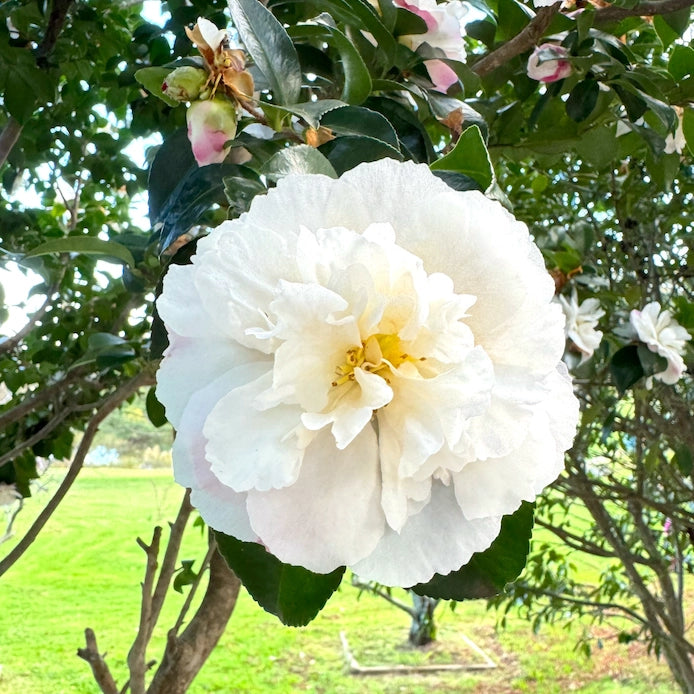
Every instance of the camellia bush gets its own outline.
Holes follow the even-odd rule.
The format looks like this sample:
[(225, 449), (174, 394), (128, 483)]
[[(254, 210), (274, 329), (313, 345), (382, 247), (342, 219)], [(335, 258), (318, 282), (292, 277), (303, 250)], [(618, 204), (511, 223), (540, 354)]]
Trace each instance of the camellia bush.
[[(137, 3), (50, 3), (4, 2), (0, 46), (0, 147), (2, 259), (16, 273), (34, 272), (43, 305), (0, 343), (0, 503), (11, 506), (30, 494), (42, 459), (71, 459), (66, 477), (35, 523), (0, 563), (0, 575), (22, 556), (76, 480), (101, 421), (145, 388), (152, 426), (174, 426), (173, 475), (186, 492), (159, 569), (160, 529), (147, 545), (141, 623), (127, 661), (132, 692), (185, 692), (228, 623), (241, 582), (260, 605), (290, 626), (310, 623), (350, 569), (362, 582), (409, 589), (426, 600), (488, 598), (540, 621), (564, 618), (568, 611), (631, 619), (620, 639), (644, 638), (665, 658), (683, 692), (694, 688), (685, 603), (692, 537), (692, 347), (694, 303), (689, 247), (694, 141), (694, 53), (688, 33), (691, 0), (600, 3), (412, 0), (163, 2), (158, 23), (146, 22)], [(171, 630), (162, 662), (149, 678), (146, 649), (176, 567), (181, 536), (194, 507), (209, 527), (209, 548), (201, 570), (182, 565), (175, 587), (196, 590), (209, 569), (204, 597), (185, 629), (183, 615)], [(89, 630), (83, 656), (104, 692), (120, 691)], [(575, 553), (601, 557), (603, 572), (598, 586), (583, 585), (574, 574)], [(145, 166), (133, 160), (146, 149)]]

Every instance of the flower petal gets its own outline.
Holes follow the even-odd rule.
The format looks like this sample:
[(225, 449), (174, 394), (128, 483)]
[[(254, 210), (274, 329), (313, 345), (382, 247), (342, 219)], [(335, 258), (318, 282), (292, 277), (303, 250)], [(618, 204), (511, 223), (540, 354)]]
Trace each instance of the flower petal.
[(430, 580), (435, 573), (444, 575), (459, 568), (470, 560), (473, 553), (486, 549), (499, 533), (501, 517), (492, 517), (469, 520), (464, 516), (458, 504), (452, 487), (436, 482), (432, 485), (431, 501), (417, 514), (410, 517), (399, 533), (387, 527), (383, 537), (371, 554), (351, 567), (361, 579), (386, 585), (407, 587)]
[(349, 565), (371, 552), (383, 534), (384, 521), (379, 502), (380, 484), (376, 435), (372, 427), (366, 427), (345, 451), (336, 450), (332, 444), (332, 437), (328, 431), (322, 431), (306, 449), (299, 476), (294, 484), (284, 489), (262, 492), (254, 490), (248, 492), (248, 509), (252, 526), (268, 549), (283, 562), (300, 565), (318, 573), (327, 573), (342, 565)]
[(265, 371), (257, 370), (257, 378), (251, 382), (236, 388), (222, 397), (211, 411), (204, 424), (203, 433), (208, 442), (206, 448), (206, 456), (214, 473), (222, 482), (238, 492), (252, 489), (265, 490), (291, 485), (296, 480), (303, 455), (300, 418), (301, 410), (294, 406), (278, 406), (268, 410), (256, 410), (255, 398), (270, 386), (272, 375), (266, 364), (262, 363)]

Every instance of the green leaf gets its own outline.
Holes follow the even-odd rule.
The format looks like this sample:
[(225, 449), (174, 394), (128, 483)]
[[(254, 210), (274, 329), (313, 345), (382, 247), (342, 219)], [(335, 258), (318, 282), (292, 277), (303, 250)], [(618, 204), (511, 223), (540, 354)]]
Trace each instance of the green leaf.
[(597, 170), (601, 170), (613, 162), (618, 155), (618, 151), (614, 125), (595, 127), (583, 133), (576, 144), (576, 150), (581, 158), (594, 166)]
[(614, 382), (620, 394), (624, 394), (628, 388), (635, 384), (638, 380), (644, 376), (644, 372), (643, 367), (639, 358), (637, 345), (629, 345), (622, 348), (615, 353), (610, 362), (610, 371)]
[(612, 84), (611, 86), (622, 102), (626, 110), (630, 121), (635, 122), (644, 115), (648, 107), (644, 99), (625, 88), (620, 84)]
[(147, 89), (150, 93), (163, 101), (168, 105), (172, 107), (177, 107), (181, 103), (166, 95), (162, 90), (162, 85), (166, 78), (172, 70), (171, 68), (161, 67), (146, 67), (136, 71), (134, 75), (135, 79)]
[(159, 148), (151, 165), (148, 180), (148, 193), (149, 217), (152, 227), (157, 222), (163, 206), (182, 178), (191, 171), (199, 168), (195, 160), (187, 134), (186, 128), (179, 128), (163, 142)]
[(674, 451), (673, 461), (677, 466), (683, 475), (690, 475), (694, 466), (694, 462), (691, 450), (685, 445), (683, 444), (676, 447)]
[(482, 190), (486, 190), (492, 185), (494, 178), (494, 173), (487, 149), (479, 128), (475, 124), (464, 131), (452, 151), (431, 165), (432, 171), (443, 170), (451, 171), (463, 174), (475, 180), (481, 186)]
[(600, 90), (597, 81), (593, 79), (588, 79), (576, 84), (572, 89), (566, 102), (566, 111), (570, 118), (576, 122), (580, 122), (585, 120), (589, 117), (596, 105)]
[(175, 575), (173, 583), (173, 589), (179, 593), (183, 593), (183, 587), (194, 584), (198, 577), (198, 574), (191, 569), (195, 560), (182, 560), (180, 569)]
[(152, 386), (148, 391), (145, 402), (147, 415), (151, 423), (157, 428), (158, 428), (166, 424), (168, 420), (167, 420), (164, 406), (161, 403), (156, 396), (156, 387)]
[(335, 99), (325, 99), (295, 105), (282, 107), (282, 109), (291, 113), (305, 120), (310, 127), (319, 128), (320, 121), (324, 114), (334, 109), (348, 105), (343, 101)]
[(680, 37), (679, 32), (672, 28), (662, 15), (655, 15), (653, 18), (653, 26), (657, 34), (663, 45), (663, 47), (667, 49), (672, 43)]
[(683, 131), (688, 150), (689, 150), (690, 154), (694, 155), (694, 110), (690, 108), (685, 108), (683, 115)]
[(275, 104), (284, 105), (296, 103), (299, 99), (302, 81), (302, 75), (298, 56), (292, 42), (284, 28), (266, 7), (257, 0), (228, 0), (232, 20), (246, 49), (269, 84)]
[(398, 7), (396, 14), (396, 22), (392, 33), (396, 36), (423, 34), (427, 32), (427, 25), (423, 18), (411, 11)]
[(435, 157), (432, 145), (426, 130), (413, 112), (394, 99), (380, 96), (372, 96), (365, 102), (364, 106), (385, 116), (397, 133), (400, 144), (400, 148), (405, 157), (419, 163), (428, 163)]
[(344, 75), (344, 82), (340, 99), (349, 104), (361, 104), (369, 95), (372, 88), (372, 83), (369, 71), (363, 59), (353, 44), (345, 34), (335, 27), (322, 25), (302, 25), (292, 28), (291, 34), (292, 38), (309, 38), (322, 40), (334, 46), (339, 53)]
[(349, 26), (368, 32), (374, 37), (379, 49), (385, 53), (387, 66), (391, 65), (398, 47), (395, 38), (382, 21), (374, 7), (366, 0), (323, 0), (320, 4), (321, 9), (328, 11), (333, 17), (344, 22)]
[(308, 145), (301, 144), (283, 149), (274, 155), (264, 166), (262, 172), (268, 179), (275, 181), (291, 173), (314, 174), (321, 174), (336, 178), (337, 174), (327, 158), (316, 149)]
[(518, 35), (521, 31), (530, 21), (534, 14), (529, 8), (515, 0), (499, 0), (498, 5), (498, 25), (497, 40), (507, 40), (513, 38)]
[(399, 142), (398, 137), (393, 127), (385, 116), (377, 112), (364, 107), (352, 106), (342, 108), (329, 111), (321, 118), (321, 125), (330, 129), (338, 135), (362, 135), (379, 140), (394, 148), (399, 150)]
[(266, 193), (267, 191), (263, 183), (258, 179), (250, 178), (242, 176), (227, 176), (223, 178), (224, 193), (231, 209), (230, 216), (235, 217), (239, 216), (248, 210), (253, 199), (257, 195)]
[(387, 157), (393, 158), (402, 161), (402, 155), (397, 149), (377, 139), (365, 136), (352, 135), (338, 137), (322, 145), (319, 149), (327, 158), (334, 168), (338, 176), (351, 169), (361, 163), (375, 161)]
[(32, 115), (36, 102), (35, 96), (19, 72), (15, 70), (10, 69), (6, 76), (5, 88), (3, 98), (8, 112), (18, 121), (23, 124)]
[(341, 567), (328, 574), (316, 574), (304, 568), (282, 563), (258, 543), (243, 542), (219, 532), (215, 532), (219, 550), (230, 567), (237, 575), (255, 601), (268, 612), (277, 616), (287, 626), (304, 626), (313, 620), (340, 584), (345, 568)]
[(117, 261), (134, 268), (135, 262), (131, 252), (124, 246), (115, 242), (89, 236), (70, 236), (62, 238), (49, 240), (27, 252), (23, 257), (28, 258), (57, 253), (75, 253), (102, 256), (105, 261)]
[(474, 554), (468, 563), (458, 570), (442, 576), (437, 574), (428, 583), (415, 585), (411, 590), (420, 595), (443, 599), (461, 600), (493, 597), (502, 591), (506, 585), (516, 579), (525, 566), (533, 526), (534, 504), (524, 501), (516, 512), (503, 518), (500, 533), (488, 549)]
[(668, 363), (666, 358), (650, 350), (646, 344), (637, 344), (637, 354), (643, 370), (644, 376), (648, 377), (661, 372), (667, 369)]
[(689, 46), (675, 45), (671, 53), (668, 63), (668, 70), (674, 79), (679, 80), (688, 75), (694, 75), (694, 49)]
[[(207, 166), (191, 169), (180, 181), (163, 206), (159, 215), (157, 232), (159, 239), (160, 252), (164, 252), (182, 235), (189, 231), (192, 226), (200, 221), (201, 217), (213, 204), (225, 201), (224, 192), (224, 177), (237, 176), (259, 182), (259, 177), (251, 168), (229, 164), (212, 164)], [(265, 190), (261, 183), (256, 190)]]

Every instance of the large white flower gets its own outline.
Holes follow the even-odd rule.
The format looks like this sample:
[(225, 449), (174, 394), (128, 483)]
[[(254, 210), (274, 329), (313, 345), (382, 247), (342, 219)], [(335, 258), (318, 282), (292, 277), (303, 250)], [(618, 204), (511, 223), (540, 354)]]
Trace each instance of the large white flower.
[[(661, 311), (661, 305), (657, 302), (650, 302), (641, 310), (632, 310), (630, 314), (630, 322), (639, 339), (646, 344), (648, 348), (666, 359), (668, 364), (666, 369), (652, 376), (667, 384), (674, 384), (680, 379), (685, 369), (683, 357), (685, 346), (685, 342), (691, 338), (688, 332), (672, 318), (668, 310)], [(651, 383), (646, 383), (649, 388)]]
[(601, 342), (603, 333), (596, 329), (598, 321), (606, 312), (601, 308), (598, 300), (594, 298), (587, 299), (579, 304), (576, 291), (574, 288), (570, 300), (563, 296), (558, 297), (560, 303), (566, 319), (565, 334), (582, 354), (581, 363), (590, 358)]
[(255, 199), (248, 213), (222, 225), (200, 241), (191, 265), (170, 267), (157, 307), (171, 339), (158, 375), (158, 394), (177, 433), (173, 454), (176, 480), (192, 489), (192, 501), (209, 525), (241, 540), (262, 542), (280, 560), (323, 573), (346, 564), (365, 579), (407, 587), (457, 569), (496, 538), (502, 516), (516, 510), (523, 499), (531, 500), (558, 475), (575, 431), (578, 406), (561, 356), (564, 348), (563, 314), (553, 298), (553, 284), (525, 225), (478, 192), (454, 192), (422, 165), (386, 160), (360, 165), (337, 179), (314, 175), (289, 175), (266, 195)]

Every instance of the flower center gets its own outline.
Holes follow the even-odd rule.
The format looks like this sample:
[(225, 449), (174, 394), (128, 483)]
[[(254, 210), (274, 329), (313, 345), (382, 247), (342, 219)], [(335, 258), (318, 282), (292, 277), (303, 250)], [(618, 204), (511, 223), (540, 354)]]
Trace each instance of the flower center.
[(390, 368), (396, 369), (406, 361), (418, 361), (415, 357), (410, 356), (405, 352), (400, 339), (397, 334), (373, 334), (363, 341), (361, 346), (347, 350), (345, 361), (336, 368), (336, 378), (331, 385), (335, 387), (355, 380), (354, 369), (359, 367), (366, 371), (380, 375), (387, 381), (385, 374)]

